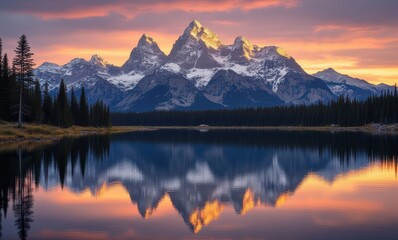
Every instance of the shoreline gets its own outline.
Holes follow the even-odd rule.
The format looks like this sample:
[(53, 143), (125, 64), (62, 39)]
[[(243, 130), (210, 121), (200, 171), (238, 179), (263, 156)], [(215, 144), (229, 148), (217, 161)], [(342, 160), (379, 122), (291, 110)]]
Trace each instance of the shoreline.
[(332, 126), (318, 126), (314, 127), (302, 126), (115, 126), (108, 128), (102, 128), (75, 126), (68, 128), (63, 128), (47, 125), (26, 124), (23, 128), (17, 128), (14, 123), (4, 123), (0, 125), (0, 145), (24, 142), (53, 142), (66, 137), (79, 137), (93, 135), (111, 134), (132, 132), (139, 131), (146, 131), (164, 129), (180, 129), (207, 130), (265, 130), (288, 131), (306, 131), (329, 132), (361, 132), (371, 134), (377, 134), (381, 135), (385, 134), (392, 135), (398, 135), (398, 124), (382, 125), (384, 124), (371, 124), (363, 126), (348, 127)]
[(361, 132), (371, 134), (378, 134), (382, 135), (385, 134), (389, 134), (398, 135), (398, 124), (368, 124), (370, 125), (360, 126), (345, 127), (337, 126), (205, 126), (207, 127), (199, 126), (154, 126), (153, 129), (183, 129), (206, 130), (261, 130), (265, 130), (288, 131), (305, 131), (328, 132), (332, 133), (337, 132)]
[(108, 128), (83, 127), (81, 126), (73, 126), (69, 128), (60, 128), (55, 126), (45, 125), (25, 124), (23, 128), (17, 128), (15, 123), (4, 123), (0, 125), (0, 146), (14, 143), (27, 142), (36, 142), (38, 143), (53, 142), (66, 137), (78, 137), (94, 135), (112, 134), (130, 132), (139, 131), (143, 131), (154, 130), (150, 127), (128, 126), (116, 126)]
[(187, 127), (175, 126), (167, 127), (163, 126), (154, 128), (161, 129), (210, 129), (208, 130), (215, 129), (237, 129), (246, 130), (244, 129), (253, 130), (267, 130), (290, 131), (316, 131), (325, 132), (323, 131), (332, 132), (363, 132), (379, 134), (398, 134), (398, 124), (371, 124), (363, 126), (344, 127), (336, 126), (210, 126), (206, 127), (198, 126), (191, 126)]

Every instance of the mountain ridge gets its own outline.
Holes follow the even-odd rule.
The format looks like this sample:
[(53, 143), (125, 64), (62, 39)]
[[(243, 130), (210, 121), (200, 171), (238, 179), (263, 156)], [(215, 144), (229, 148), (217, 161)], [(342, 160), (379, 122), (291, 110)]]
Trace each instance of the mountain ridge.
[[(307, 104), (330, 101), (341, 95), (345, 95), (362, 99), (373, 94), (380, 94), (381, 88), (389, 90), (388, 86), (377, 87), (364, 81), (334, 72), (330, 69), (311, 75), (305, 72), (295, 59), (278, 46), (268, 46), (260, 47), (252, 43), (246, 38), (242, 36), (237, 37), (232, 45), (224, 45), (220, 40), (217, 34), (206, 28), (199, 21), (193, 20), (174, 44), (168, 56), (162, 51), (155, 40), (146, 34), (142, 35), (138, 42), (137, 46), (133, 48), (127, 61), (120, 67), (107, 63), (101, 56), (94, 54), (89, 61), (81, 58), (76, 58), (63, 65), (46, 62), (33, 71), (43, 85), (47, 80), (51, 92), (55, 93), (62, 78), (69, 88), (73, 87), (78, 90), (85, 86), (90, 103), (102, 98), (106, 104), (110, 105), (113, 111), (142, 111), (184, 109), (188, 110), (201, 109), (255, 107), (263, 107), (276, 105)], [(142, 81), (147, 81), (150, 75), (152, 85), (139, 84)], [(222, 73), (227, 73), (235, 78), (224, 77)], [(152, 89), (164, 89), (155, 92)], [(164, 76), (170, 80), (162, 79)]]

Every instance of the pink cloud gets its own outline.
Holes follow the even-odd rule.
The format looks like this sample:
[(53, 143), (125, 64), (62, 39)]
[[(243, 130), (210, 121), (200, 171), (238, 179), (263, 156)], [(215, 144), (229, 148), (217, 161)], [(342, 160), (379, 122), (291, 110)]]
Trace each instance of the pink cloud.
[(44, 19), (57, 19), (61, 18), (72, 19), (90, 17), (106, 16), (111, 13), (118, 13), (128, 17), (132, 17), (145, 12), (159, 12), (180, 11), (193, 13), (216, 12), (225, 12), (235, 10), (241, 10), (245, 11), (279, 6), (289, 8), (297, 5), (298, 0), (220, 0), (216, 1), (210, 0), (154, 0), (140, 1), (114, 0), (116, 1), (106, 0), (98, 1), (90, 0), (82, 2), (77, 0), (63, 1), (40, 0), (24, 2), (18, 1), (5, 0), (5, 2), (3, 10), (27, 14), (40, 17)]

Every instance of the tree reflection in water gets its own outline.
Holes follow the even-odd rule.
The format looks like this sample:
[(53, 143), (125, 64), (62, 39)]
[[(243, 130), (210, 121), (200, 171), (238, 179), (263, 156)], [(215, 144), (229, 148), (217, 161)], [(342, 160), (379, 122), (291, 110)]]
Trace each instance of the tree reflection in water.
[(133, 203), (137, 205), (139, 212), (145, 219), (155, 210), (164, 196), (169, 196), (173, 205), (193, 232), (197, 232), (219, 216), (223, 209), (224, 204), (232, 204), (236, 213), (243, 214), (258, 204), (277, 206), (290, 194), (294, 193), (297, 187), (309, 173), (314, 172), (331, 181), (339, 174), (368, 166), (372, 161), (380, 161), (385, 165), (397, 167), (398, 138), (394, 136), (371, 135), (355, 133), (298, 132), (235, 130), (212, 130), (208, 132), (202, 132), (191, 130), (161, 130), (106, 136), (95, 136), (73, 139), (64, 139), (54, 144), (41, 146), (30, 150), (19, 149), (0, 152), (0, 236), (1, 234), (1, 222), (7, 214), (9, 203), (12, 202), (16, 225), (20, 239), (26, 239), (33, 220), (33, 189), (39, 186), (48, 190), (58, 186), (62, 188), (66, 187), (76, 193), (89, 189), (93, 195), (97, 194), (104, 184), (121, 183), (129, 193)]

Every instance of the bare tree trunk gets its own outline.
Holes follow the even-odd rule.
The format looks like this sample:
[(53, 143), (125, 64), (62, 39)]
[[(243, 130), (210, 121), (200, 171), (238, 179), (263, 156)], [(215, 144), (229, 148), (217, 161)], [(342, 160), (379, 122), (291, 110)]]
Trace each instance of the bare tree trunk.
[(22, 106), (23, 90), (23, 81), (21, 81), (20, 86), (20, 91), (19, 108), (18, 121), (17, 126), (18, 128), (22, 128), (23, 127), (22, 120)]

